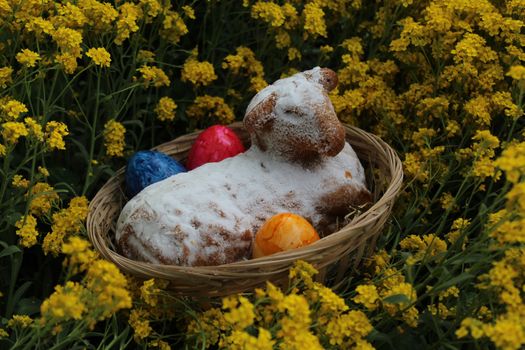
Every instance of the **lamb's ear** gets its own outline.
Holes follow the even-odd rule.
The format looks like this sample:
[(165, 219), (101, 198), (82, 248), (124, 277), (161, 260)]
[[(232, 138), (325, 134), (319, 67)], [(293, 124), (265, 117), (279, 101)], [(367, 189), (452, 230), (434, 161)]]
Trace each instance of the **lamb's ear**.
[(245, 115), (244, 120), (244, 125), (247, 131), (251, 134), (256, 134), (260, 131), (267, 128), (271, 127), (275, 118), (274, 108), (275, 108), (277, 97), (275, 93), (272, 93), (266, 98), (254, 107)]
[(319, 82), (324, 88), (327, 92), (331, 91), (332, 90), (337, 86), (338, 82), (338, 78), (336, 73), (332, 70), (328, 68), (321, 68), (321, 77)]

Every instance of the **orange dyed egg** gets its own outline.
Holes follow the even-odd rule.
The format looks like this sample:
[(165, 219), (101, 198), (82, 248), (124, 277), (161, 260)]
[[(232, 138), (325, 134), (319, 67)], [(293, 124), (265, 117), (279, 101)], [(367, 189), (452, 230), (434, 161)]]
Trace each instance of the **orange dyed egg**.
[(312, 225), (305, 219), (298, 215), (290, 213), (281, 213), (272, 217), (266, 221), (256, 234), (255, 239), (253, 253), (253, 257), (256, 258), (273, 254), (279, 252), (306, 246), (320, 239), (318, 234)]

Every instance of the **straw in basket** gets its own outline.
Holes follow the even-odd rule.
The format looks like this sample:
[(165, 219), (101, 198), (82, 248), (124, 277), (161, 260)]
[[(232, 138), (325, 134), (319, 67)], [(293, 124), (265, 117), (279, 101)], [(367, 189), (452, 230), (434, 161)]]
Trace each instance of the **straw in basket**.
[[(403, 176), (401, 161), (393, 149), (378, 137), (352, 126), (345, 126), (347, 140), (356, 152), (367, 172), (367, 181), (374, 198), (374, 204), (363, 212), (355, 214), (350, 222), (335, 232), (308, 246), (256, 259), (215, 266), (199, 266), (195, 267), (153, 264), (129, 259), (118, 253), (114, 238), (116, 221), (126, 201), (124, 193), (124, 168), (119, 170), (99, 191), (91, 201), (87, 224), (88, 235), (95, 248), (102, 256), (116, 264), (119, 268), (128, 273), (144, 279), (155, 278), (170, 280), (170, 290), (180, 295), (208, 297), (221, 296), (251, 290), (264, 285), (267, 280), (281, 285), (287, 278), (288, 270), (296, 260), (304, 260), (314, 265), (320, 272), (319, 276), (322, 280), (330, 275), (333, 283), (340, 282), (351, 266), (357, 266), (364, 256), (370, 254), (389, 217), (393, 204), (402, 184)], [(184, 160), (199, 132), (195, 132), (178, 138), (170, 142), (157, 146), (155, 150), (163, 152), (179, 160)], [(250, 139), (241, 122), (229, 125), (241, 138), (246, 145)]]

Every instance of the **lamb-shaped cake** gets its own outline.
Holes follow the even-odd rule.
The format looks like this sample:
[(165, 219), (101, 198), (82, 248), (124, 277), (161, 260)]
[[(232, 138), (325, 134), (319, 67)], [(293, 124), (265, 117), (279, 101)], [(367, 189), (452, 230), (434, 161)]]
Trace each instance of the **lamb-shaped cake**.
[(121, 213), (117, 223), (116, 240), (123, 254), (132, 259), (154, 263), (194, 266), (226, 264), (250, 257), (255, 234), (265, 221), (277, 213), (291, 212), (305, 217), (323, 237), (333, 231), (337, 219), (349, 212), (350, 208), (371, 201), (371, 196), (365, 185), (364, 170), (351, 146), (345, 142), (345, 132), (337, 117), (327, 93), (337, 85), (337, 76), (331, 69), (317, 67), (280, 80), (260, 91), (249, 104), (244, 119), (244, 124), (251, 137), (251, 147), (244, 153), (217, 163), (209, 163), (187, 173), (181, 173), (147, 187), (127, 203)]

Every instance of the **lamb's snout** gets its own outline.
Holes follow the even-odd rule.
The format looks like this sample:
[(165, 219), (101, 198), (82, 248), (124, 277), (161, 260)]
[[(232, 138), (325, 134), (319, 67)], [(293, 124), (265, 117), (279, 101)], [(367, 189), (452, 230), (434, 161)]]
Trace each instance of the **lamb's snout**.
[(334, 112), (334, 114), (329, 116), (325, 115), (319, 117), (319, 125), (320, 135), (322, 135), (320, 142), (321, 146), (319, 150), (321, 155), (329, 156), (332, 157), (337, 155), (344, 148), (345, 142), (345, 130), (341, 123), (338, 121), (337, 117)]

